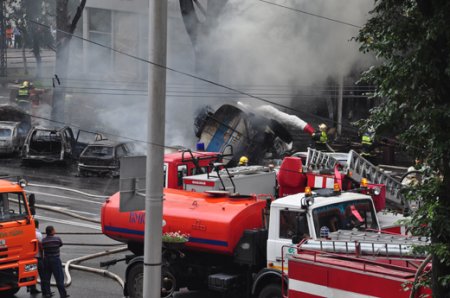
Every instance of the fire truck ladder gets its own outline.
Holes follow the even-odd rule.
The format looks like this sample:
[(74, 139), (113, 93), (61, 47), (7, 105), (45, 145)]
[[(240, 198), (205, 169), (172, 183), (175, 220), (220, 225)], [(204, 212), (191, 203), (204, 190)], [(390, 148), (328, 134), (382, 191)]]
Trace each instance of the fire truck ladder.
[[(344, 170), (345, 173), (355, 181), (359, 182), (362, 178), (366, 178), (369, 182), (377, 184), (384, 184), (386, 187), (386, 200), (396, 207), (404, 209), (405, 205), (403, 198), (400, 192), (402, 188), (402, 184), (387, 174), (381, 169), (368, 161), (353, 150), (350, 150)], [(308, 148), (308, 153), (305, 167), (311, 170), (332, 169), (340, 162), (333, 157), (328, 152), (324, 152), (310, 148)]]
[(359, 181), (363, 178), (366, 178), (369, 182), (379, 184), (384, 184), (386, 188), (386, 200), (392, 204), (397, 207), (404, 208), (405, 204), (403, 197), (400, 191), (402, 188), (402, 184), (398, 181), (393, 178), (378, 167), (374, 165), (365, 159), (353, 150), (350, 150), (348, 158), (346, 167), (347, 173), (351, 172), (351, 174), (354, 180)]
[(401, 235), (389, 234), (381, 234), (373, 232), (366, 232), (344, 231), (340, 230), (329, 234), (329, 239), (308, 240), (301, 245), (301, 249), (314, 250), (335, 253), (355, 254), (376, 256), (407, 257), (421, 257), (425, 256), (413, 252), (413, 246), (424, 245), (428, 244), (430, 242), (424, 237), (409, 237)]
[(309, 170), (310, 170), (333, 169), (338, 162), (336, 159), (326, 152), (323, 152), (312, 148), (308, 148), (306, 162), (305, 166)]

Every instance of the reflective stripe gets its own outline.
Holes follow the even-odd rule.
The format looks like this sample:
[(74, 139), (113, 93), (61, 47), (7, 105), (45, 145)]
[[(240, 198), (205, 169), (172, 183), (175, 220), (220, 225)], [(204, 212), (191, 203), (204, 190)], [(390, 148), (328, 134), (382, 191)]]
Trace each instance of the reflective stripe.
[(321, 132), (320, 139), (318, 140), (322, 143), (326, 143), (328, 138), (327, 139), (327, 135), (326, 132)]
[(365, 135), (363, 135), (362, 138), (362, 144), (372, 145), (373, 139), (372, 141), (372, 137)]
[(345, 298), (375, 298), (375, 296), (365, 295), (338, 289), (324, 286), (313, 283), (306, 282), (292, 279), (289, 279), (289, 291), (294, 291), (313, 295), (321, 297)]
[(18, 94), (20, 96), (28, 96), (29, 94), (29, 90), (27, 89), (21, 89), (23, 88), (19, 89)]

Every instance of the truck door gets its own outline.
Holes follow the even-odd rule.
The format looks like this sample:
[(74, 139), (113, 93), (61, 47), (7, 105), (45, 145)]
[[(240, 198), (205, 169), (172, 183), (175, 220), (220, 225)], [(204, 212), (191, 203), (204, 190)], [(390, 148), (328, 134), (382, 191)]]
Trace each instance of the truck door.
[[(283, 248), (283, 247), (298, 243), (304, 238), (309, 236), (309, 229), (305, 212), (300, 210), (291, 210), (287, 209), (281, 209), (275, 214), (272, 213), (270, 218), (271, 224), (269, 230), (269, 237), (267, 245), (267, 262), (270, 262), (281, 269), (281, 264), (282, 258), (287, 261), (287, 256), (294, 253), (296, 249), (290, 248)], [(281, 256), (282, 247), (283, 249), (284, 257)], [(286, 262), (283, 266), (287, 266)]]

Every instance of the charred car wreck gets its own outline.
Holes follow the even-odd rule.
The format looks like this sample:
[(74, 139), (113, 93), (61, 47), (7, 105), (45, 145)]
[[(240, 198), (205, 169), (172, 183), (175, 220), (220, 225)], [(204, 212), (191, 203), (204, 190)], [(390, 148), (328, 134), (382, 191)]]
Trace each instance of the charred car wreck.
[(53, 128), (33, 127), (29, 132), (25, 140), (22, 152), (22, 163), (41, 162), (66, 162), (78, 158), (79, 154), (86, 145), (77, 141), (71, 128), (66, 126), (62, 128)]
[(27, 134), (31, 126), (31, 117), (22, 110), (16, 107), (7, 105), (2, 105), (0, 108), (0, 154), (12, 154), (19, 153), (24, 143)]
[(111, 140), (99, 140), (87, 146), (80, 155), (78, 163), (78, 173), (80, 176), (99, 175), (108, 175), (114, 177), (119, 176), (120, 168), (120, 158), (134, 154), (134, 148), (131, 143), (110, 141)]

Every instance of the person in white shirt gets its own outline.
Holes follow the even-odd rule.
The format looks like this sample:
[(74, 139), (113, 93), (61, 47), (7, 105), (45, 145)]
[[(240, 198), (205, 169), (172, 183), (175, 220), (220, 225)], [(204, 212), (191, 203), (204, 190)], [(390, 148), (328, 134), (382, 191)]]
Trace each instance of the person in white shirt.
[[(38, 271), (41, 282), (42, 282), (44, 275), (43, 257), (42, 248), (42, 241), (43, 237), (41, 232), (39, 229), (39, 222), (36, 218), (35, 221), (35, 228), (36, 238), (38, 242), (38, 250), (35, 256), (38, 262)], [(36, 285), (28, 286), (28, 290), (32, 295), (36, 294), (41, 293), (36, 287)]]

